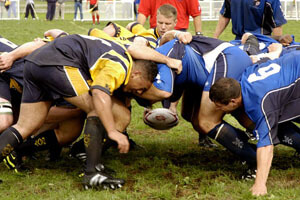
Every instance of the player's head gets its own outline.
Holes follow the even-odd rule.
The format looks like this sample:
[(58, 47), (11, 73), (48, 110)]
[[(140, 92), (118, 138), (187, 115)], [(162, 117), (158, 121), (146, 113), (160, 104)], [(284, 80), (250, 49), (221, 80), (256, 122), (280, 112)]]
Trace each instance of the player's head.
[(150, 88), (158, 72), (156, 63), (146, 60), (135, 60), (133, 64), (130, 76), (128, 83), (124, 86), (123, 91), (126, 92), (132, 93), (138, 95), (140, 95)]
[(227, 113), (232, 111), (238, 108), (241, 104), (241, 87), (239, 83), (239, 82), (232, 78), (219, 78), (211, 87), (209, 93), (209, 97), (211, 101), (215, 103), (216, 107), (222, 110)]
[(169, 4), (165, 4), (161, 6), (160, 6), (157, 11), (157, 29), (160, 36), (161, 36), (166, 32), (174, 29), (176, 25), (177, 21), (177, 11), (175, 7)]

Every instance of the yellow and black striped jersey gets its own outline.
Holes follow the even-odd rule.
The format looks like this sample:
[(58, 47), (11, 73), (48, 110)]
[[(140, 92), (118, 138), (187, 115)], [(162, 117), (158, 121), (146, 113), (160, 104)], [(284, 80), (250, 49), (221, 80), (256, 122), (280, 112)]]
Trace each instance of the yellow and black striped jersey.
[(147, 39), (148, 40), (151, 47), (156, 48), (158, 46), (158, 42), (160, 38), (160, 37), (158, 33), (157, 28), (145, 29), (145, 27), (137, 22), (131, 26), (131, 30), (130, 31), (135, 35), (141, 36)]
[(127, 48), (127, 47), (131, 45), (135, 36), (130, 32), (128, 31), (126, 31), (130, 33), (125, 36), (127, 37), (122, 36), (118, 37), (112, 37), (108, 35), (108, 34), (101, 30), (97, 28), (93, 28), (89, 30), (88, 35), (91, 36), (99, 38), (105, 38), (105, 39), (114, 41), (123, 45)]
[[(159, 37), (158, 33), (156, 29), (150, 29), (148, 30), (144, 28), (141, 24), (137, 23), (133, 24), (132, 26), (132, 30), (130, 31), (120, 25), (116, 23), (111, 22), (108, 24), (112, 24), (116, 32), (113, 38), (117, 38), (115, 40), (120, 42), (126, 46), (131, 44), (132, 43), (135, 37), (142, 37), (146, 39), (152, 48), (156, 48), (158, 43)], [(89, 31), (88, 35), (94, 36), (97, 37), (107, 33), (104, 32), (96, 28), (94, 28)], [(109, 37), (111, 36), (106, 35)]]
[(129, 79), (130, 73), (132, 66), (132, 58), (126, 50), (125, 46), (104, 35), (99, 37), (79, 35), (71, 35), (60, 38), (58, 38), (38, 49), (28, 56), (27, 55), (26, 60), (34, 63), (40, 66), (69, 66), (79, 68), (84, 72), (89, 75), (92, 81), (91, 86), (93, 88), (98, 88), (105, 91), (111, 95), (114, 91), (122, 85), (126, 85)]

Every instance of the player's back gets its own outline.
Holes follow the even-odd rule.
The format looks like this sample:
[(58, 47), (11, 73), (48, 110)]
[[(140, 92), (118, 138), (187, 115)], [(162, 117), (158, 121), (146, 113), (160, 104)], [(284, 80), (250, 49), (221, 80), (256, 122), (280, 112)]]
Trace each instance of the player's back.
[(243, 99), (246, 111), (255, 123), (263, 115), (267, 115), (275, 111), (280, 113), (280, 120), (283, 120), (300, 114), (299, 105), (300, 107), (300, 85), (299, 81), (300, 75), (300, 51), (295, 51), (281, 57), (278, 59), (270, 61), (260, 64), (256, 64), (246, 69), (241, 79), (241, 83)]

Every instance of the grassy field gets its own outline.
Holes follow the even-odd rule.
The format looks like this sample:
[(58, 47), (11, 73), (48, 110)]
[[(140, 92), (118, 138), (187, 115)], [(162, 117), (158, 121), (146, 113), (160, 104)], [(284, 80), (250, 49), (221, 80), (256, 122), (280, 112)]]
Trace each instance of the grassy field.
[[(77, 160), (68, 157), (68, 147), (62, 151), (62, 159), (55, 163), (45, 161), (45, 153), (37, 154), (37, 160), (29, 159), (25, 161), (26, 165), (31, 168), (31, 173), (26, 173), (22, 175), (18, 175), (7, 169), (4, 165), (0, 163), (0, 178), (3, 182), (0, 186), (0, 199), (106, 199), (128, 199), (132, 200), (139, 199), (164, 199), (168, 200), (175, 199), (194, 199), (217, 200), (222, 199), (226, 200), (245, 199), (300, 199), (300, 160), (292, 156), (295, 150), (281, 146), (276, 147), (272, 170), (268, 181), (269, 195), (258, 198), (252, 197), (249, 190), (254, 181), (243, 181), (239, 178), (245, 169), (240, 163), (237, 158), (220, 146), (213, 150), (197, 146), (197, 134), (188, 123), (181, 119), (178, 126), (168, 131), (156, 131), (146, 126), (142, 120), (143, 109), (133, 102), (132, 121), (128, 129), (129, 135), (139, 144), (146, 149), (133, 151), (126, 155), (120, 155), (113, 148), (104, 155), (104, 163), (117, 171), (117, 177), (123, 178), (127, 181), (124, 187), (115, 191), (98, 190), (84, 191), (81, 185), (81, 180), (78, 176), (82, 167)], [(85, 34), (92, 27), (91, 22), (72, 22), (72, 15), (67, 15), (64, 21), (60, 20), (50, 22), (43, 20), (0, 21), (0, 35), (18, 44), (30, 41), (37, 37), (42, 37), (43, 32), (52, 28), (59, 28), (71, 33)], [(294, 34), (298, 42), (300, 37), (299, 22), (290, 20), (284, 28), (284, 32)], [(212, 36), (217, 22), (203, 22), (203, 31), (205, 35)], [(220, 39), (231, 40), (233, 36), (229, 27)], [(102, 28), (107, 22), (102, 22), (97, 27)], [(44, 15), (40, 15), (40, 19), (44, 19)], [(119, 22), (124, 25), (129, 22)], [(226, 118), (232, 122), (232, 117)]]

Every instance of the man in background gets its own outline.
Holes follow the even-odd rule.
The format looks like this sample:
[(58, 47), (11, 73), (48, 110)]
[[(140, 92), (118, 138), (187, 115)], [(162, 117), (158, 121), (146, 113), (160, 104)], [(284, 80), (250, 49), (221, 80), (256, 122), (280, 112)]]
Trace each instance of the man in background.
[(140, 24), (144, 25), (144, 24), (146, 20), (150, 15), (150, 27), (153, 28), (157, 26), (156, 21), (157, 11), (160, 6), (164, 4), (170, 4), (174, 6), (177, 10), (178, 14), (177, 19), (177, 23), (175, 27), (176, 30), (187, 30), (189, 27), (189, 17), (192, 16), (193, 18), (194, 25), (195, 31), (196, 34), (201, 35), (202, 33), (201, 9), (198, 0), (184, 0), (180, 1), (164, 0), (155, 0), (153, 1), (141, 0), (140, 3), (138, 11), (139, 12), (137, 20)]
[(54, 17), (56, 8), (56, 4), (57, 0), (47, 0), (47, 7), (46, 20), (48, 21), (52, 21)]
[(279, 0), (224, 0), (224, 2), (220, 12), (219, 20), (214, 34), (214, 38), (219, 38), (219, 37), (225, 29), (229, 23), (231, 18), (232, 24), (232, 33), (237, 37), (234, 39), (241, 39), (242, 35), (247, 32), (266, 35), (270, 35), (281, 36), (282, 34), (282, 25), (287, 23), (286, 19), (285, 19), (281, 8), (281, 4)]
[(100, 17), (98, 11), (98, 0), (87, 0), (87, 2), (86, 6), (87, 8), (89, 3), (89, 10), (90, 8), (89, 12), (91, 12), (92, 17), (93, 25), (95, 25), (95, 20), (97, 17), (97, 24), (100, 24), (99, 19)]
[(56, 6), (55, 19), (58, 19), (59, 17), (63, 20), (64, 19), (65, 5), (65, 0), (58, 0), (56, 4)]

